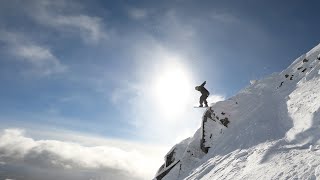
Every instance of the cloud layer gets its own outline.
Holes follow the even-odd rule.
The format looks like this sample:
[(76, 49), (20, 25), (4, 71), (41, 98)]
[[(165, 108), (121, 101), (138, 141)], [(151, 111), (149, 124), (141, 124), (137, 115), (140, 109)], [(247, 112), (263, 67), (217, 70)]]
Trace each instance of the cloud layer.
[(146, 149), (145, 153), (134, 145), (129, 148), (119, 147), (113, 145), (93, 146), (86, 146), (79, 143), (54, 140), (36, 140), (32, 138), (26, 137), (23, 130), (15, 129), (7, 129), (0, 133), (0, 177), (13, 179), (21, 177), (24, 179), (48, 179), (67, 179), (109, 179), (113, 180), (122, 179), (151, 179), (156, 171), (157, 163), (154, 163), (155, 160)]

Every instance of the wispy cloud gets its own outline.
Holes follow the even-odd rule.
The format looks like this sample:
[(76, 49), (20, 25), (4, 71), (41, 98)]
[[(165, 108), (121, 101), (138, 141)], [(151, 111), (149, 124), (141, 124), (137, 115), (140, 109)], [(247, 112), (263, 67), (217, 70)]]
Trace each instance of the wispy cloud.
[(8, 52), (12, 55), (16, 56), (17, 58), (26, 62), (32, 66), (32, 71), (38, 74), (45, 75), (51, 75), (51, 74), (64, 72), (67, 70), (67, 66), (62, 64), (57, 57), (55, 57), (49, 48), (40, 45), (27, 38), (22, 34), (6, 31), (0, 31), (0, 40), (5, 44), (8, 49)]
[(108, 37), (101, 18), (99, 17), (87, 15), (81, 12), (80, 8), (73, 8), (75, 7), (82, 6), (74, 2), (61, 0), (57, 2), (55, 1), (49, 1), (45, 0), (40, 2), (35, 1), (35, 11), (29, 11), (30, 16), (37, 22), (42, 25), (54, 28), (55, 29), (64, 33), (75, 34), (79, 34), (82, 39), (86, 42), (91, 43), (96, 43), (107, 38)]
[[(69, 142), (58, 140), (36, 140), (25, 135), (23, 130), (17, 129), (6, 129), (0, 133), (0, 163), (1, 161), (0, 170), (4, 168), (8, 169), (6, 172), (0, 171), (1, 177), (11, 178), (18, 174), (29, 179), (38, 179), (48, 172), (46, 179), (55, 179), (59, 177), (63, 179), (111, 179), (115, 180), (119, 179), (134, 179), (138, 180), (147, 179), (151, 179), (155, 172), (158, 164), (154, 162), (160, 163), (159, 158), (154, 156), (153, 151), (160, 152), (145, 145), (146, 148), (141, 148), (143, 145), (122, 142), (112, 143), (101, 145), (89, 146), (83, 145), (77, 142)], [(103, 141), (96, 138), (90, 138), (101, 143)], [(19, 166), (24, 168), (20, 169), (9, 169)], [(81, 140), (81, 136), (77, 136), (77, 140)]]
[(180, 17), (179, 16), (177, 11), (172, 9), (164, 13), (164, 17), (162, 18), (161, 19), (163, 28), (164, 26), (163, 32), (166, 32), (167, 34), (168, 35), (174, 39), (176, 39), (184, 42), (185, 41), (194, 42), (197, 34), (196, 28), (192, 26), (192, 25), (188, 23), (182, 22)]
[(128, 8), (128, 13), (129, 17), (136, 20), (140, 20), (146, 18), (148, 14), (147, 11), (147, 10), (139, 8), (135, 8), (131, 7), (133, 8)]
[(97, 17), (91, 17), (86, 15), (70, 16), (66, 16), (60, 15), (56, 16), (52, 15), (47, 15), (49, 16), (42, 16), (42, 17), (39, 22), (43, 24), (51, 26), (61, 31), (69, 30), (73, 32), (79, 32), (83, 40), (87, 42), (91, 42), (95, 43), (99, 41), (100, 40), (107, 38), (107, 36), (102, 27), (101, 19)]
[(220, 13), (216, 12), (212, 12), (214, 13), (211, 13), (210, 18), (216, 21), (222, 22), (225, 23), (240, 23), (241, 21), (235, 16), (229, 13), (224, 12)]

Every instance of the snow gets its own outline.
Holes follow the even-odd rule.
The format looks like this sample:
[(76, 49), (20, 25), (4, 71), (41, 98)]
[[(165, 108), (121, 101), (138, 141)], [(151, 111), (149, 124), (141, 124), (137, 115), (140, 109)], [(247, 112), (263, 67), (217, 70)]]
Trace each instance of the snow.
[[(264, 79), (252, 81), (249, 86), (245, 88), (236, 95), (226, 100), (215, 103), (210, 108), (213, 112), (209, 118), (205, 118), (207, 112), (204, 112), (203, 125), (193, 137), (182, 143), (183, 147), (176, 151), (175, 158), (181, 161), (162, 179), (166, 180), (179, 179), (197, 180), (226, 179), (320, 179), (320, 73), (320, 44), (313, 49), (297, 58), (288, 68), (279, 73), (274, 73)], [(228, 118), (230, 124), (226, 127), (219, 123), (219, 119)], [(210, 149), (207, 154), (201, 149), (201, 145)], [(182, 147), (177, 143), (176, 147)]]
[(207, 161), (207, 163), (201, 165), (185, 179), (191, 180), (200, 179), (204, 180), (219, 179), (314, 179), (318, 176), (320, 157), (318, 152), (308, 152), (308, 149), (301, 148), (301, 146), (283, 146), (278, 144), (278, 142), (263, 143), (255, 147), (250, 148), (244, 152), (239, 151), (235, 151), (223, 156), (215, 156)]
[(256, 80), (250, 80), (250, 84), (253, 85), (258, 81)]

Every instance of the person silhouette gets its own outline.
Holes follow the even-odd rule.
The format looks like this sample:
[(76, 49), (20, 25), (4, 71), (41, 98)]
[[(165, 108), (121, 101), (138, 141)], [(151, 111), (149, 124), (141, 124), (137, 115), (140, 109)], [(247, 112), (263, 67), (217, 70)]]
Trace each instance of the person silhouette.
[(195, 90), (200, 91), (202, 95), (201, 95), (199, 103), (200, 103), (199, 107), (203, 107), (203, 103), (204, 101), (205, 107), (208, 107), (208, 104), (206, 99), (208, 98), (209, 94), (210, 94), (208, 90), (204, 87), (206, 83), (206, 81), (204, 81), (200, 86), (197, 86), (196, 85)]

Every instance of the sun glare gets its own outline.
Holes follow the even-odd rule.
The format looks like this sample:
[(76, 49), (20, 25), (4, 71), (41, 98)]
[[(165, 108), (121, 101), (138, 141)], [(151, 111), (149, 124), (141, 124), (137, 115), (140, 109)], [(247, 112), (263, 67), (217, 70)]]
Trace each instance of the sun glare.
[(172, 117), (179, 115), (184, 108), (183, 107), (187, 105), (190, 97), (190, 91), (192, 90), (192, 86), (190, 80), (186, 71), (183, 67), (171, 63), (171, 65), (161, 71), (156, 79), (154, 89), (155, 87), (155, 92), (157, 104), (160, 106), (162, 112), (166, 115)]

